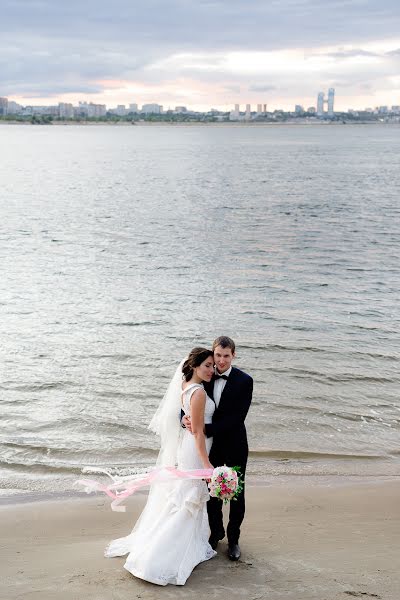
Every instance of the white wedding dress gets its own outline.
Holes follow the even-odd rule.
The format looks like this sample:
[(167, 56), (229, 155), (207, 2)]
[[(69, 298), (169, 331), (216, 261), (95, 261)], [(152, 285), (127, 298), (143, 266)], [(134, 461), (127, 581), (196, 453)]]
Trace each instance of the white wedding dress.
[[(152, 484), (147, 503), (132, 532), (129, 536), (115, 540), (106, 549), (105, 556), (110, 557), (128, 555), (124, 567), (135, 576), (158, 585), (184, 585), (196, 565), (215, 556), (215, 552), (208, 543), (209, 531), (206, 503), (209, 498), (208, 488), (205, 481), (192, 479)], [(178, 450), (178, 468), (183, 470), (202, 469), (203, 466), (196, 449), (195, 438), (189, 431), (182, 429), (182, 438)], [(182, 394), (182, 404), (185, 414), (190, 415), (190, 401), (195, 389), (202, 388), (201, 384), (190, 384)], [(215, 403), (207, 396), (205, 407), (205, 423), (210, 423), (215, 409)], [(206, 438), (207, 453), (211, 450), (212, 438)]]

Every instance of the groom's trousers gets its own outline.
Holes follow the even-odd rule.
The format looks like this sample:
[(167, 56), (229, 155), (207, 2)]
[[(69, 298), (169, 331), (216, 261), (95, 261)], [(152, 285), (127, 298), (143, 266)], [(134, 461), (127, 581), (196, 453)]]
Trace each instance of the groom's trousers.
[[(230, 501), (229, 522), (226, 530), (229, 545), (237, 544), (240, 536), (240, 527), (244, 518), (245, 512), (245, 489), (243, 483), (243, 489), (236, 499)], [(223, 537), (224, 528), (223, 523), (223, 512), (222, 514), (223, 501), (211, 496), (207, 503), (208, 518), (212, 537), (221, 538)], [(246, 465), (240, 465), (240, 472), (244, 480)], [(228, 464), (227, 466), (237, 466)]]

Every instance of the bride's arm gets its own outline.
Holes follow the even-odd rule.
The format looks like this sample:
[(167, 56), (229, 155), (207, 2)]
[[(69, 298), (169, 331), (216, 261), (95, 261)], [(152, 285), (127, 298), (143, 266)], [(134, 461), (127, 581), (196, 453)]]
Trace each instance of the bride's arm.
[(204, 468), (213, 468), (209, 460), (206, 448), (204, 428), (204, 412), (206, 399), (206, 395), (205, 391), (201, 389), (197, 389), (193, 394), (190, 401), (191, 409), (191, 416), (192, 434), (194, 434), (197, 451), (203, 464)]

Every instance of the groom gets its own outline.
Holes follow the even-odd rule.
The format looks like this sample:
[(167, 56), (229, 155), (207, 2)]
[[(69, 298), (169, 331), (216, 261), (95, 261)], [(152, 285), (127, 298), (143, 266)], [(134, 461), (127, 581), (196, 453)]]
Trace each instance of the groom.
[[(212, 347), (214, 354), (215, 374), (209, 383), (205, 382), (204, 387), (208, 395), (215, 403), (216, 407), (211, 424), (205, 424), (205, 432), (207, 437), (214, 437), (209, 457), (211, 463), (215, 466), (227, 465), (231, 467), (238, 466), (243, 477), (245, 476), (248, 454), (248, 447), (246, 429), (244, 424), (252, 399), (253, 381), (250, 376), (237, 368), (232, 366), (232, 362), (235, 357), (235, 342), (227, 336), (221, 336), (215, 340)], [(240, 558), (241, 553), (239, 545), (240, 528), (245, 512), (244, 486), (237, 499), (230, 502), (229, 522), (227, 527), (228, 549), (229, 560), (236, 561)], [(215, 551), (219, 541), (225, 537), (225, 530), (223, 524), (222, 501), (217, 498), (211, 497), (207, 503), (208, 516), (211, 534), (209, 540), (210, 544)], [(182, 423), (190, 429), (190, 422), (185, 416)]]

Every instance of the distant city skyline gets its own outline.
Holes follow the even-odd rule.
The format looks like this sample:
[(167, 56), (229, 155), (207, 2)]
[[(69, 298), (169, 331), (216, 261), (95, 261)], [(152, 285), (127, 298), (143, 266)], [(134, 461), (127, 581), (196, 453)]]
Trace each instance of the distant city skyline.
[[(255, 107), (260, 104), (267, 104), (270, 111), (278, 110), (293, 111), (297, 104), (304, 106), (314, 106), (318, 111), (318, 97), (317, 92), (301, 98), (297, 98), (280, 103), (271, 95), (260, 93), (258, 95), (253, 92), (238, 98), (237, 93), (232, 100), (222, 105), (210, 102), (199, 104), (184, 103), (179, 96), (175, 102), (166, 102), (161, 98), (157, 98), (153, 95), (144, 95), (144, 97), (119, 97), (114, 101), (114, 96), (107, 93), (101, 94), (92, 94), (88, 97), (88, 93), (76, 94), (71, 94), (56, 96), (51, 95), (43, 97), (28, 97), (9, 94), (15, 102), (24, 105), (56, 105), (60, 103), (71, 103), (76, 105), (82, 102), (90, 102), (94, 104), (101, 104), (111, 108), (112, 106), (138, 104), (136, 105), (157, 104), (162, 105), (165, 110), (174, 110), (175, 106), (186, 106), (194, 111), (207, 112), (212, 108), (227, 112), (231, 111), (233, 106), (238, 104), (245, 108), (246, 104), (250, 104)], [(348, 103), (348, 97), (344, 95), (335, 96), (335, 112), (346, 112), (350, 110), (364, 110), (368, 107), (375, 108), (379, 106), (390, 106), (400, 104), (400, 89), (398, 94), (384, 102), (377, 102), (377, 95), (365, 96), (366, 103), (357, 105)], [(327, 93), (328, 89), (336, 89), (328, 86), (319, 86)], [(7, 96), (0, 87), (0, 96)], [(325, 98), (326, 107), (328, 100), (328, 94)], [(379, 98), (384, 98), (380, 94)]]
[(352, 115), (368, 113), (378, 116), (396, 116), (397, 120), (400, 114), (400, 105), (382, 105), (374, 107), (364, 107), (360, 109), (349, 109), (345, 111), (335, 110), (336, 97), (334, 88), (329, 88), (327, 94), (323, 91), (318, 92), (316, 103), (310, 106), (297, 104), (286, 112), (283, 108), (271, 109), (267, 103), (257, 103), (256, 105), (235, 103), (229, 110), (210, 107), (203, 111), (196, 111), (193, 107), (181, 105), (167, 108), (158, 103), (148, 103), (140, 105), (139, 103), (120, 104), (113, 106), (84, 101), (74, 102), (61, 102), (43, 105), (31, 104), (23, 105), (10, 98), (0, 96), (0, 118), (9, 117), (13, 115), (24, 117), (36, 115), (45, 115), (61, 119), (100, 119), (114, 115), (118, 117), (128, 117), (133, 114), (137, 118), (141, 115), (153, 115), (165, 116), (169, 114), (180, 115), (204, 115), (216, 113), (227, 116), (229, 121), (243, 121), (258, 120), (273, 114), (281, 112), (299, 117), (303, 116), (317, 118), (329, 119), (342, 114)]
[(168, 11), (160, 0), (152, 0), (151, 5), (122, 0), (115, 6), (103, 0), (71, 0), (67, 4), (46, 0), (35, 2), (4, 0), (0, 20), (0, 96), (10, 97), (22, 104), (51, 104), (85, 101), (112, 106), (133, 103), (160, 103), (166, 108), (183, 104), (204, 112), (211, 106), (228, 112), (234, 104), (267, 103), (271, 109), (291, 110), (296, 103), (308, 106), (315, 105), (315, 92), (332, 88), (339, 91), (335, 110), (362, 109), (367, 106), (396, 105), (400, 103), (400, 5), (394, 0), (352, 2), (345, 0), (339, 4), (333, 0), (282, 0), (278, 3), (253, 0), (243, 3), (238, 0), (169, 0)]

